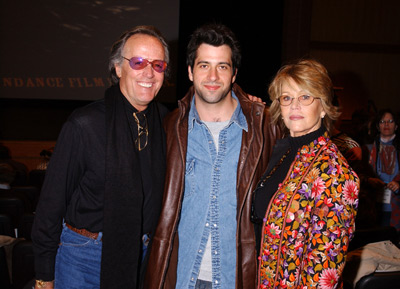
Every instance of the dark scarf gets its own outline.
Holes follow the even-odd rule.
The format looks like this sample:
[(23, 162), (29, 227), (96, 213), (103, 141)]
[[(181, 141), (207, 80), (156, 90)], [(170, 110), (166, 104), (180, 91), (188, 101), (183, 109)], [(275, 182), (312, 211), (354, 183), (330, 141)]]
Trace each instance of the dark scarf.
[[(141, 267), (142, 234), (143, 215), (147, 213), (143, 211), (144, 193), (152, 195), (155, 213), (151, 215), (153, 225), (152, 232), (154, 232), (161, 208), (162, 196), (165, 173), (165, 136), (162, 126), (162, 113), (158, 104), (154, 102), (150, 103), (148, 109), (151, 113), (146, 114), (149, 128), (148, 158), (151, 175), (141, 174), (140, 158), (135, 147), (126, 112), (123, 96), (118, 85), (108, 89), (105, 96), (106, 112), (106, 129), (107, 133), (106, 152), (106, 171), (104, 203), (103, 234), (103, 244), (101, 268), (101, 289), (128, 288), (139, 288)], [(151, 178), (151, 192), (143, 192), (143, 178)]]
[(379, 167), (378, 162), (379, 160), (381, 165), (380, 168), (380, 172), (388, 175), (392, 175), (394, 174), (397, 156), (398, 151), (399, 152), (400, 148), (397, 135), (393, 139), (385, 143), (381, 139), (380, 134), (375, 140), (376, 154), (376, 158), (375, 169), (377, 172)]

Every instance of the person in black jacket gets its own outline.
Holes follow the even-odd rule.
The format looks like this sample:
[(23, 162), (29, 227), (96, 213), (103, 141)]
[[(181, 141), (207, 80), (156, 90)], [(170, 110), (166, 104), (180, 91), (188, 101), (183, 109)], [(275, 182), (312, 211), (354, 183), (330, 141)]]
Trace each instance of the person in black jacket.
[(73, 112), (63, 127), (48, 167), (36, 213), (32, 235), (35, 256), (36, 288), (140, 288), (142, 274), (145, 270), (146, 252), (157, 222), (161, 207), (165, 170), (165, 137), (161, 122), (167, 112), (166, 108), (154, 100), (163, 83), (169, 60), (168, 46), (158, 30), (151, 26), (138, 26), (122, 34), (112, 47), (109, 63), (109, 68), (113, 85), (106, 90), (104, 99), (92, 103)]

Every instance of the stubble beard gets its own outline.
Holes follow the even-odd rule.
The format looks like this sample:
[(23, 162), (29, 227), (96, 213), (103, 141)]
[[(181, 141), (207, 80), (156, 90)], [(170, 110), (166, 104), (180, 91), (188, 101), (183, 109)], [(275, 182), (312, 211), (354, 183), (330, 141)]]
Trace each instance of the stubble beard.
[(217, 94), (209, 93), (210, 96), (208, 96), (201, 92), (200, 90), (196, 89), (195, 90), (196, 95), (198, 96), (199, 100), (207, 104), (216, 104), (221, 102), (226, 98), (229, 93), (231, 89), (231, 86), (228, 90), (222, 91)]

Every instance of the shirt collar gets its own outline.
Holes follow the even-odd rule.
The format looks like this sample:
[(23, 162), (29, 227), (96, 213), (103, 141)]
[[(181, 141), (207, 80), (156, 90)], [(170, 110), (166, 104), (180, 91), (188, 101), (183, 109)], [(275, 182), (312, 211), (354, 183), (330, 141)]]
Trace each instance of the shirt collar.
[(0, 189), (10, 190), (11, 189), (10, 185), (4, 184), (0, 184)]
[(389, 138), (385, 140), (382, 139), (382, 137), (380, 137), (380, 141), (385, 144), (388, 144), (392, 142), (396, 136), (396, 134), (395, 134)]
[[(235, 111), (234, 111), (230, 120), (228, 126), (232, 123), (235, 123), (239, 127), (247, 132), (248, 131), (248, 127), (246, 119), (241, 108), (240, 103), (238, 99), (233, 90), (232, 91), (232, 97), (236, 99), (237, 103), (237, 105)], [(188, 129), (189, 133), (193, 128), (194, 124), (194, 122), (201, 123), (202, 123), (198, 114), (195, 104), (195, 99), (194, 95), (193, 95), (190, 106), (189, 117)]]

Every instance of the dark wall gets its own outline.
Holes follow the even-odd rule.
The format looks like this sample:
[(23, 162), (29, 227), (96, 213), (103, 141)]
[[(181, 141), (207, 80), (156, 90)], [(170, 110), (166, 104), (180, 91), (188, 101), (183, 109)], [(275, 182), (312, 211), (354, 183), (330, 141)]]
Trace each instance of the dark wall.
[(57, 100), (23, 99), (0, 99), (0, 140), (56, 140), (63, 124), (74, 109), (89, 103), (89, 101)]
[(218, 22), (226, 25), (232, 29), (241, 44), (242, 52), (242, 66), (238, 74), (236, 81), (245, 91), (253, 95), (257, 95), (267, 101), (267, 87), (273, 74), (279, 69), (281, 62), (281, 56), (282, 30), (284, 1), (257, 1), (253, 0), (247, 1), (210, 1), (212, 0), (199, 1), (181, 0), (180, 19), (179, 65), (178, 76), (178, 99), (182, 98), (191, 84), (188, 78), (186, 63), (186, 47), (191, 34), (197, 27), (208, 22)]
[[(271, 1), (267, 3), (253, 0), (249, 1), (212, 1), (208, 0), (198, 1), (181, 0), (178, 51), (177, 90), (176, 100), (182, 98), (190, 85), (188, 78), (185, 56), (187, 42), (193, 30), (206, 22), (215, 21), (225, 24), (233, 30), (241, 43), (242, 51), (242, 65), (236, 81), (244, 90), (253, 95), (257, 95), (267, 101), (267, 95), (266, 90), (271, 77), (279, 67), (281, 62), (281, 44), (283, 9), (283, 1)], [(88, 101), (5, 99), (0, 99), (0, 140), (56, 140), (62, 125), (73, 110), (88, 103)], [(176, 103), (172, 104), (168, 104), (171, 109), (175, 107)]]

